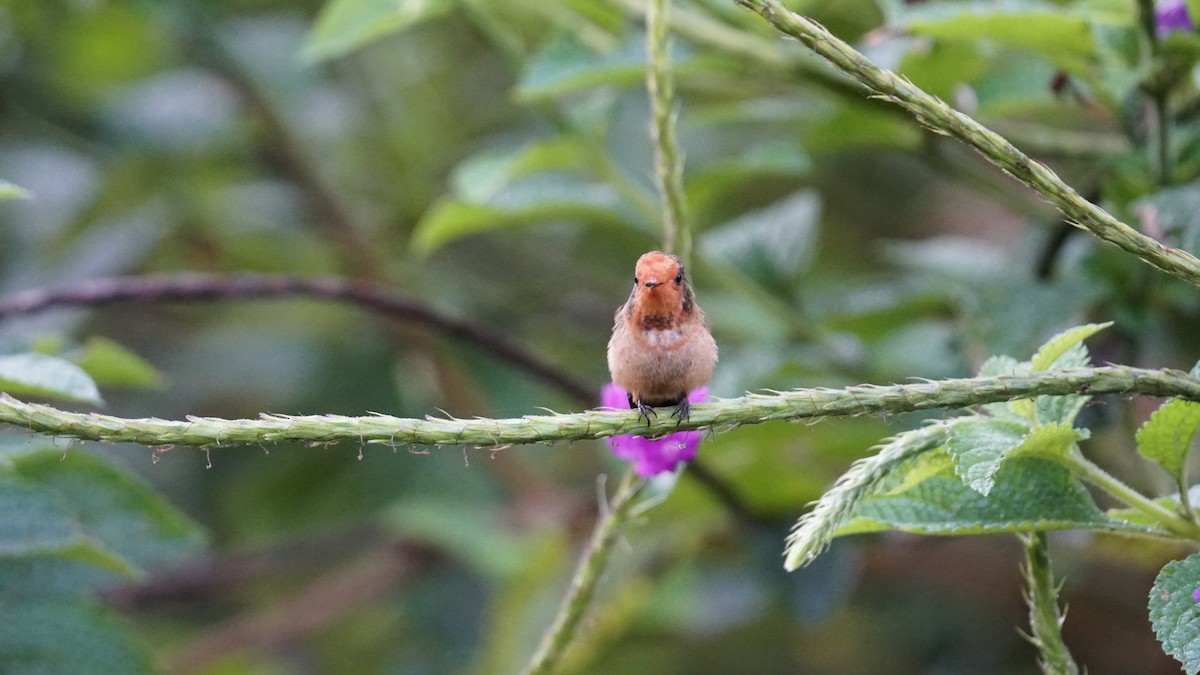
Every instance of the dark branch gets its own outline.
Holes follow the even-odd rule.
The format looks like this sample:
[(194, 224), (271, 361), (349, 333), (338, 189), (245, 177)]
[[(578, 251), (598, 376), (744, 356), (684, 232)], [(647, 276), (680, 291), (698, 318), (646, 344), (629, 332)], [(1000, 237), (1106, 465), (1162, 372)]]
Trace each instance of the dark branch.
[(444, 314), (421, 302), (377, 284), (334, 277), (305, 277), (286, 275), (222, 275), (194, 273), (190, 274), (96, 279), (60, 288), (31, 290), (0, 298), (0, 320), (44, 311), (58, 307), (93, 307), (119, 303), (155, 304), (169, 302), (199, 302), (235, 298), (254, 299), (296, 296), (351, 303), (391, 319), (428, 325), (505, 360), (584, 403), (593, 403), (598, 394), (595, 388), (565, 372), (524, 347), (501, 336), (496, 330)]

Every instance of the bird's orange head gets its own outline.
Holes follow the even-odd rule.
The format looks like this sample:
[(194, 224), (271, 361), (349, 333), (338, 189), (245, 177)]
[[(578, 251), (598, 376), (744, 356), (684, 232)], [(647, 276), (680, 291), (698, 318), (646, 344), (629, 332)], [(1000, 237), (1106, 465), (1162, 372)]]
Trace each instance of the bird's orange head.
[(633, 298), (637, 313), (643, 316), (660, 317), (674, 317), (692, 312), (693, 298), (681, 261), (675, 256), (657, 251), (652, 251), (641, 256), (637, 262), (635, 270)]

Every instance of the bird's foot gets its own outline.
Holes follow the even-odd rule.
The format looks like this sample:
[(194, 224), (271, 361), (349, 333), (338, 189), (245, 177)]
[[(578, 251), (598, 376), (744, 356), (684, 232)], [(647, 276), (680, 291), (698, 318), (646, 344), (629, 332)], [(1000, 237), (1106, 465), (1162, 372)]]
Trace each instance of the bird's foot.
[(686, 395), (685, 395), (676, 406), (674, 411), (671, 416), (676, 419), (679, 424), (685, 422), (689, 419), (690, 413), (690, 402)]
[(636, 407), (639, 413), (638, 418), (640, 420), (644, 418), (648, 426), (651, 421), (651, 416), (657, 417), (657, 413), (652, 406), (648, 405), (640, 399), (636, 403)]

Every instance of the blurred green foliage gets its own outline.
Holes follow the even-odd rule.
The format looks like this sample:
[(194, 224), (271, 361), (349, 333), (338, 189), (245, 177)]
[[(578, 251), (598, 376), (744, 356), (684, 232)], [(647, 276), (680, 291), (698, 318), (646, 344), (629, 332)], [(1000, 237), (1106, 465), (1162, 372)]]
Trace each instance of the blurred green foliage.
[[(634, 259), (660, 241), (646, 96), (643, 4), (634, 0), (330, 0), (324, 3), (6, 1), (0, 7), (0, 194), (0, 229), (0, 293), (56, 286), (102, 276), (190, 271), (334, 274), (376, 281), (526, 345), (599, 393), (612, 312), (624, 299)], [(596, 475), (618, 469), (601, 444), (454, 452), (350, 447), (188, 448), (58, 447), (11, 429), (0, 436), (0, 670), (55, 672), (513, 672), (523, 664), (552, 613), (596, 510)], [(1200, 305), (1194, 290), (1076, 232), (1034, 197), (954, 142), (927, 133), (728, 1), (686, 0), (672, 6), (680, 139), (697, 244), (692, 276), (722, 351), (713, 394), (972, 374), (989, 354), (1027, 354), (1064, 326), (1113, 319), (1114, 327), (1092, 341), (1096, 361), (1189, 368), (1195, 361)], [(569, 665), (578, 672), (1028, 672), (1034, 653), (1011, 629), (1022, 618), (1015, 546), (985, 538), (960, 545), (903, 537), (844, 539), (811, 567), (787, 576), (779, 563), (783, 538), (797, 514), (874, 442), (920, 423), (921, 417), (749, 427), (711, 437), (701, 448), (702, 465), (726, 490), (688, 475), (628, 538)], [(121, 416), (252, 415), (263, 412), (508, 415), (594, 406), (432, 326), (390, 322), (335, 303), (304, 299), (66, 309), (0, 321), (0, 389), (95, 404)], [(928, 3), (794, 0), (789, 5), (1006, 136), (1121, 218), (1171, 245), (1199, 253), (1196, 34), (1154, 41), (1142, 32), (1136, 3), (1099, 0)], [(1063, 540), (1071, 651), (1094, 672), (1176, 672), (1145, 626), (1145, 589), (1173, 549), (1091, 560), (1077, 540)], [(1152, 494), (1171, 493), (1174, 481), (1135, 454), (1132, 432), (1149, 413), (1137, 400), (1084, 408), (1092, 434), (1086, 451)], [(212, 541), (201, 556), (194, 520)]]

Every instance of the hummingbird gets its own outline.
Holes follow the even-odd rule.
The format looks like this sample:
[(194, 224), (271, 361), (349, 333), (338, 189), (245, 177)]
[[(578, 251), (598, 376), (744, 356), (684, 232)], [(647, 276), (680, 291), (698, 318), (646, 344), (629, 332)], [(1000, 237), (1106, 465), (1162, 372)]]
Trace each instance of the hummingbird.
[(642, 255), (636, 263), (633, 289), (626, 303), (615, 311), (613, 332), (607, 348), (607, 359), (612, 382), (626, 390), (629, 407), (638, 409), (640, 417), (657, 416), (654, 407), (675, 406), (673, 416), (680, 421), (686, 421), (690, 413), (689, 392), (708, 383), (718, 358), (718, 347), (708, 328), (704, 313), (696, 301), (682, 263), (678, 257), (657, 250)]

